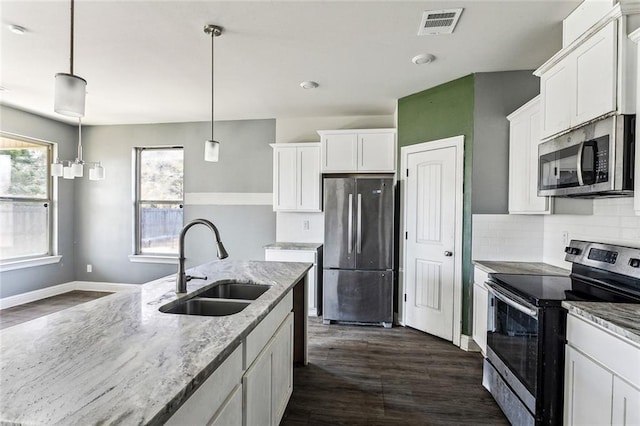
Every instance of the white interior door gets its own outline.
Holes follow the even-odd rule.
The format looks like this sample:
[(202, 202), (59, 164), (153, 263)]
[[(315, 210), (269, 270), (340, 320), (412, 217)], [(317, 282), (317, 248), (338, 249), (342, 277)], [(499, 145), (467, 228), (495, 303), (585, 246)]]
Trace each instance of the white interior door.
[(406, 299), (404, 306), (405, 324), (415, 328), (459, 344), (459, 331), (461, 283), (462, 168), (463, 136), (423, 144), (403, 153), (405, 168), (405, 212), (404, 291)]

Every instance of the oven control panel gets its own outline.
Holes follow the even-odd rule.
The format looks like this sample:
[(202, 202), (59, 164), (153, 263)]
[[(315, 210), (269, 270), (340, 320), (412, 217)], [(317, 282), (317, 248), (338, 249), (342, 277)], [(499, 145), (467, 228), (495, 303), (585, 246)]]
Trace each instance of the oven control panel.
[(640, 279), (640, 248), (629, 247), (600, 243), (576, 240), (572, 240), (569, 245), (565, 249), (565, 260), (574, 264), (578, 264), (597, 268)]

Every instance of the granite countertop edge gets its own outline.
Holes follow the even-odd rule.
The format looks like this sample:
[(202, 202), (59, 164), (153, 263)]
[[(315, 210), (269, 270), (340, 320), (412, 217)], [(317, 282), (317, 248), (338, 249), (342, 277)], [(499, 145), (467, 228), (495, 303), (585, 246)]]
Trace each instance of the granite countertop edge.
[(617, 336), (628, 340), (634, 343), (635, 345), (640, 346), (640, 323), (637, 318), (640, 318), (640, 304), (596, 302), (563, 301), (562, 305), (569, 313), (596, 324)]
[(558, 267), (547, 263), (541, 262), (504, 261), (486, 260), (474, 260), (473, 264), (484, 272), (491, 273), (522, 274), (560, 275), (563, 276), (568, 276), (571, 272), (570, 270)]
[(276, 291), (269, 290), (240, 313), (224, 317), (205, 317), (160, 313), (157, 308), (177, 299), (174, 275), (155, 280), (132, 290), (126, 290), (0, 331), (0, 338), (12, 341), (12, 345), (0, 345), (0, 410), (2, 423), (29, 424), (73, 423), (80, 424), (116, 423), (133, 424), (162, 424), (178, 409), (306, 274), (313, 264), (294, 262), (237, 261), (225, 260), (205, 264), (188, 270), (192, 275), (209, 277), (205, 282), (189, 281), (187, 298), (194, 292), (220, 281), (229, 280), (272, 285)]
[(271, 243), (263, 246), (264, 249), (279, 250), (301, 250), (299, 251), (309, 250), (314, 251), (323, 246), (323, 243), (311, 243), (289, 242), (274, 242), (276, 243)]

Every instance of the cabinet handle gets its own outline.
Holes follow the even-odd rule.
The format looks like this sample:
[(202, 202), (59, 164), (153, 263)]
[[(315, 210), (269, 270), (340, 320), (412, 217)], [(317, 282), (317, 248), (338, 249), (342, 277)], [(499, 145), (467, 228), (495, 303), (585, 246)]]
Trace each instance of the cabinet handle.
[(353, 194), (349, 194), (348, 197), (348, 217), (349, 215), (348, 224), (348, 254), (352, 254), (353, 238), (353, 228)]

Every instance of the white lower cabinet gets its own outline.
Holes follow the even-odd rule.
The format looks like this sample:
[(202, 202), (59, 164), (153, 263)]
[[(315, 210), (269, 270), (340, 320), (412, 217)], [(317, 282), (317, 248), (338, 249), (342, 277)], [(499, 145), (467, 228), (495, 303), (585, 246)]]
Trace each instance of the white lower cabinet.
[(488, 277), (487, 273), (476, 267), (474, 271), (473, 304), (473, 339), (480, 348), (482, 354), (486, 356), (487, 327), (488, 307), (488, 292), (484, 284)]
[(258, 356), (253, 364), (247, 371), (243, 378), (245, 414), (245, 426), (253, 426), (278, 425), (283, 415), (293, 389), (293, 313), (290, 313), (280, 327), (272, 339)]
[(640, 425), (640, 347), (634, 343), (620, 338), (592, 323), (585, 321), (570, 314), (567, 320), (567, 340), (565, 368), (564, 425)]
[(318, 290), (322, 285), (322, 267), (318, 268), (318, 264), (322, 261), (322, 249), (310, 250), (293, 250), (275, 249), (265, 248), (265, 261), (296, 262), (306, 262), (314, 264), (307, 274), (308, 316), (317, 316), (320, 309), (321, 298), (321, 294)]
[(284, 298), (255, 328), (244, 340), (180, 407), (166, 423), (166, 425), (182, 426), (187, 425), (245, 426), (256, 425), (260, 426), (279, 425), (293, 390), (293, 337), (294, 331), (293, 296), (291, 290)]

